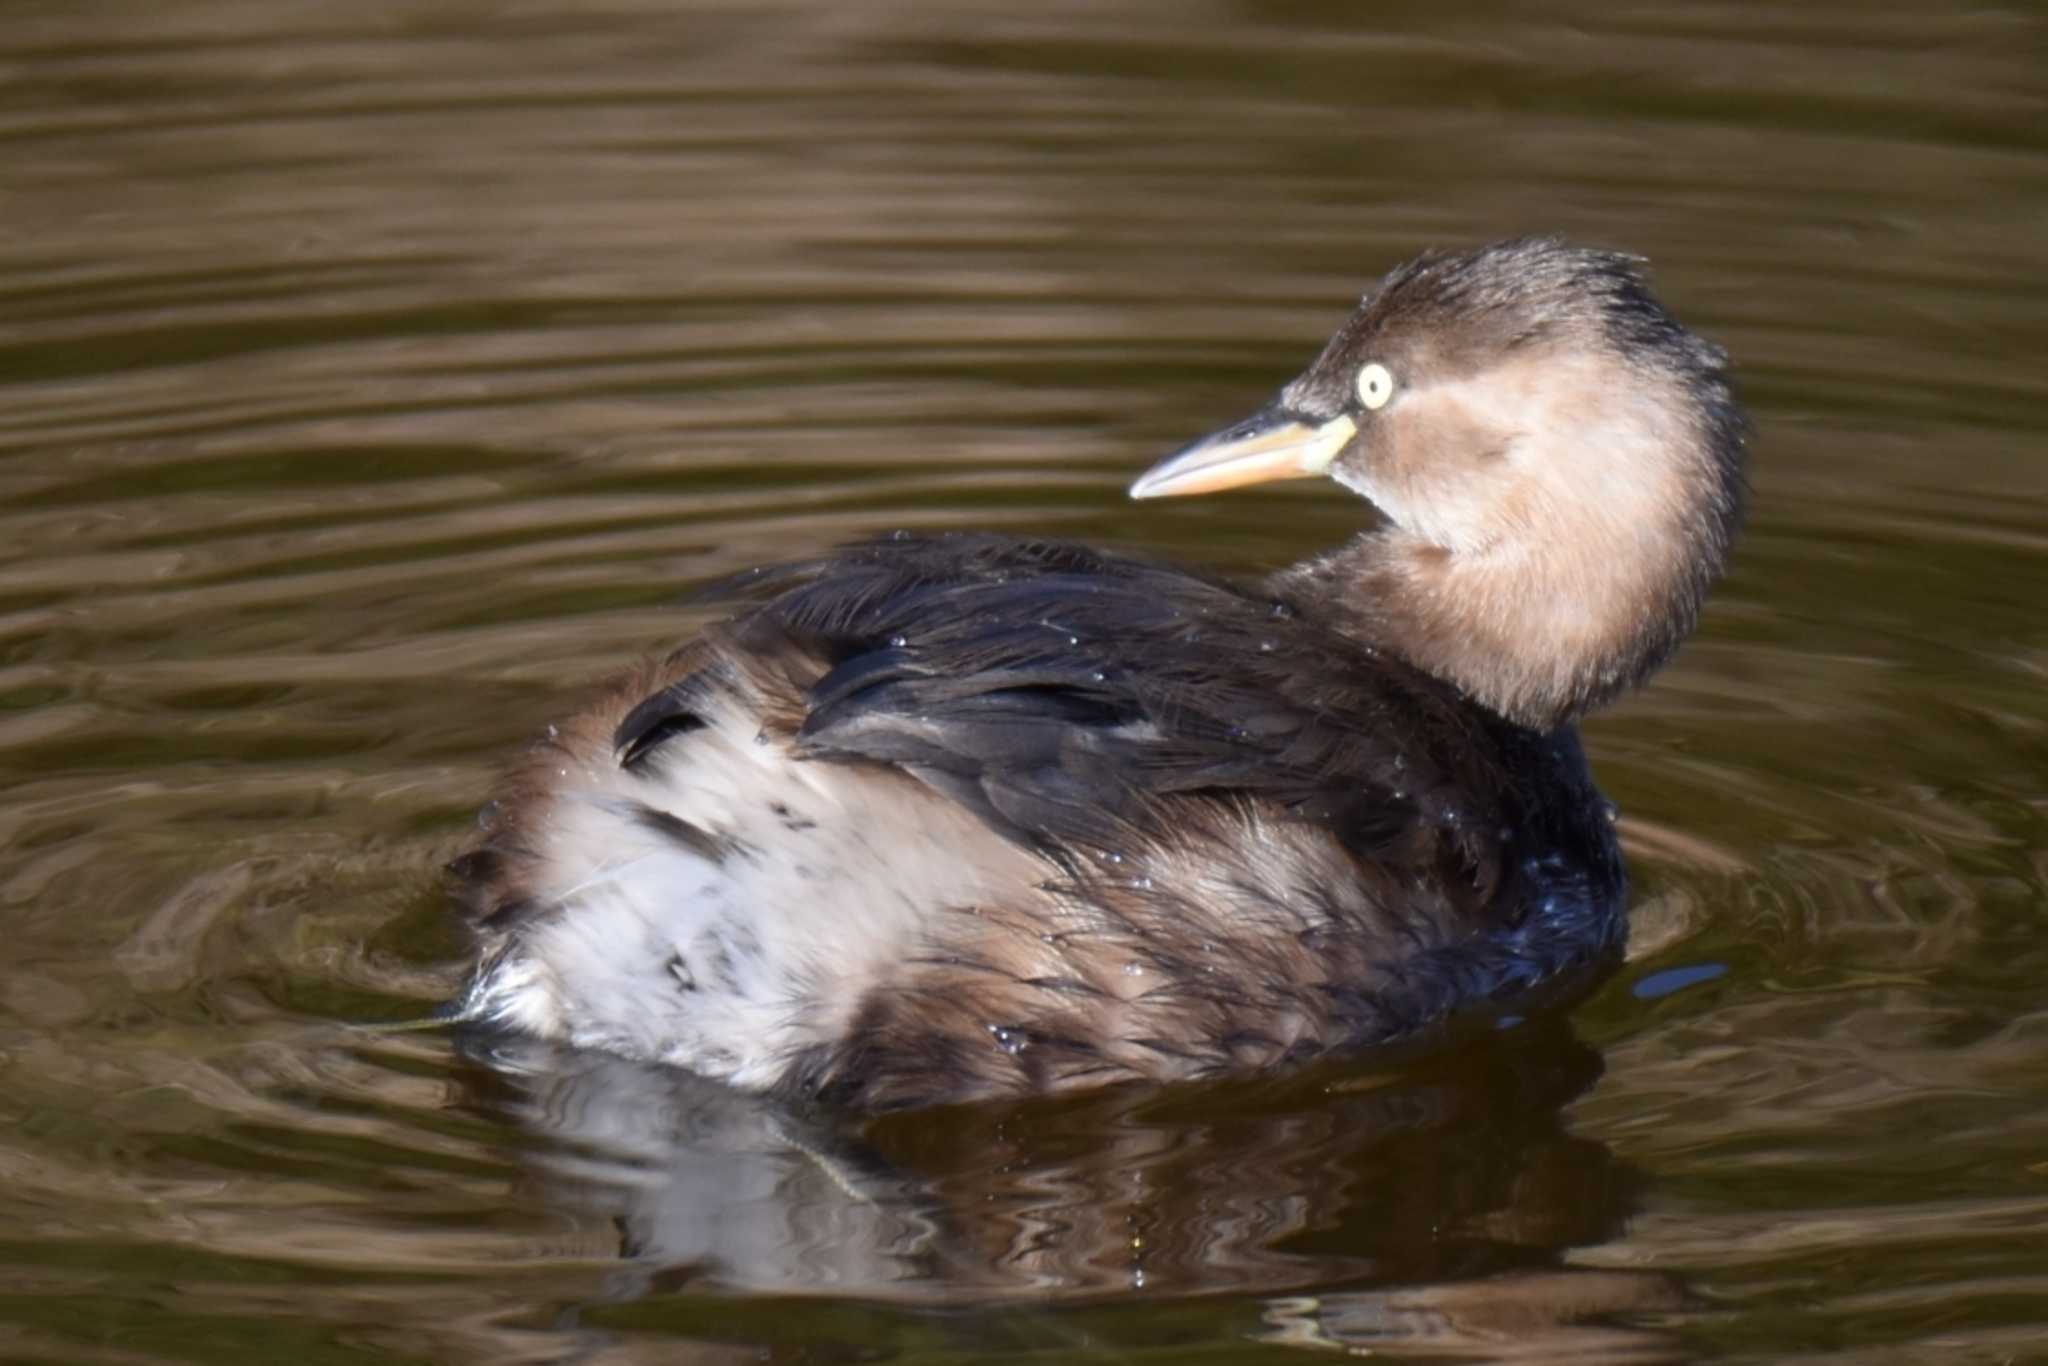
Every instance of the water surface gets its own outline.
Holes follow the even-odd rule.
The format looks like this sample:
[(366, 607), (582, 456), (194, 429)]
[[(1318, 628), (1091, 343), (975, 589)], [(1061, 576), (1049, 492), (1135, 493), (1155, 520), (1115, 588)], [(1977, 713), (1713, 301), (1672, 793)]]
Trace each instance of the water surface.
[[(0, 79), (0, 1355), (26, 1361), (1277, 1360), (1364, 1347), (1393, 1358), (2007, 1360), (2048, 1342), (2048, 808), (2048, 461), (2048, 170), (2042, 19), (2030, 8), (1834, 4), (1420, 5), (1125, 4), (291, 3), (16, 4)], [(1653, 686), (1586, 728), (1635, 869), (1632, 961), (1583, 1008), (1436, 1056), (1253, 1083), (948, 1112), (854, 1130), (615, 1062), (365, 1026), (419, 1019), (452, 985), (460, 958), (435, 869), (463, 846), (493, 773), (585, 680), (702, 622), (686, 591), (709, 577), (894, 528), (988, 527), (1109, 540), (1252, 572), (1346, 535), (1361, 510), (1326, 489), (1131, 506), (1122, 485), (1158, 453), (1241, 412), (1299, 367), (1372, 276), (1418, 249), (1532, 230), (1644, 252), (1677, 311), (1732, 350), (1758, 419), (1752, 526), (1696, 640)]]

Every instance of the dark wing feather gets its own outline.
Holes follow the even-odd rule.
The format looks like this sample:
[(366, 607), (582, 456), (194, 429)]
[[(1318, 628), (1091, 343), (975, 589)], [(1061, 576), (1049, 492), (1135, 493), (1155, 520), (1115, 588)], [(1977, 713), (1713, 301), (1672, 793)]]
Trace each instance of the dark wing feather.
[(1480, 914), (1502, 877), (1506, 835), (1525, 820), (1504, 746), (1517, 742), (1442, 685), (1335, 633), (1306, 604), (1291, 604), (1173, 567), (1067, 544), (967, 535), (881, 540), (811, 563), (752, 577), (738, 586), (749, 596), (767, 591), (745, 626), (784, 635), (833, 664), (812, 689), (799, 741), (813, 758), (898, 764), (970, 806), (1006, 834), (1051, 851), (1107, 852), (1132, 832), (1156, 833), (1177, 796), (1259, 805), (1325, 828), (1358, 859), (1407, 866), (1471, 890), (1465, 909)]

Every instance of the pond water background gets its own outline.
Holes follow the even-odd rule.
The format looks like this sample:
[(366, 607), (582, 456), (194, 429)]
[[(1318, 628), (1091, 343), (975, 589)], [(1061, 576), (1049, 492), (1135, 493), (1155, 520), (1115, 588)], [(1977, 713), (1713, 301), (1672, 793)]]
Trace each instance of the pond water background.
[[(0, 1358), (60, 1362), (1304, 1360), (1346, 1349), (1413, 1358), (2048, 1361), (2048, 133), (2048, 27), (2039, 8), (1846, 3), (1393, 3), (530, 3), (84, 2), (9, 5), (0, 93)], [(1311, 488), (1134, 507), (1122, 485), (1160, 452), (1241, 412), (1304, 362), (1361, 287), (1413, 250), (1533, 230), (1644, 252), (1678, 313), (1732, 350), (1758, 421), (1751, 528), (1696, 640), (1653, 686), (1586, 727), (1601, 783), (1619, 804), (1636, 883), (1632, 961), (1578, 1011), (1404, 1066), (920, 1116), (857, 1130), (765, 1111), (675, 1075), (368, 1025), (420, 1019), (455, 979), (438, 864), (462, 848), (494, 770), (549, 721), (569, 686), (693, 630), (692, 584), (891, 528), (987, 527), (1109, 540), (1251, 572), (1344, 536), (1360, 509)]]

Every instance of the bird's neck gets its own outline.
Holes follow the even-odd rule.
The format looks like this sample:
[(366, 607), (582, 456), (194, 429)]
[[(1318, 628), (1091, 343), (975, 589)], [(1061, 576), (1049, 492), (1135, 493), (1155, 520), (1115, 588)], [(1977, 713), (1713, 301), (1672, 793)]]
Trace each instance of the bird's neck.
[(1442, 679), (1503, 718), (1538, 731), (1555, 729), (1649, 675), (1690, 628), (1698, 593), (1623, 572), (1592, 548), (1563, 542), (1532, 546), (1498, 545), (1474, 552), (1454, 552), (1390, 526), (1360, 535), (1341, 547), (1277, 574), (1269, 585), (1275, 594), (1328, 621), (1336, 631)]

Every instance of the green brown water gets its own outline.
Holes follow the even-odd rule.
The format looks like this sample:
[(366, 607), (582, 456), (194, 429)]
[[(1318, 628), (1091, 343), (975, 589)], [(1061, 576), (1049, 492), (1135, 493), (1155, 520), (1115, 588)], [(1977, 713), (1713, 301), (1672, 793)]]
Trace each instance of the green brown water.
[[(0, 61), (0, 1358), (60, 1362), (1306, 1360), (1349, 1346), (1396, 1358), (1991, 1360), (2048, 1359), (2048, 163), (2048, 30), (2034, 7), (1723, 3), (1492, 5), (1039, 4), (295, 3), (13, 4)], [(889, 528), (989, 527), (1106, 539), (1249, 571), (1343, 536), (1360, 510), (1314, 489), (1133, 507), (1121, 486), (1159, 452), (1240, 412), (1301, 364), (1370, 278), (1417, 248), (1543, 229), (1646, 253), (1680, 315), (1732, 348), (1759, 421), (1752, 527), (1697, 639), (1652, 688), (1587, 727), (1601, 781), (1622, 807), (1638, 906), (1629, 966), (1576, 1013), (1411, 1066), (895, 1120), (863, 1135), (813, 1129), (686, 1081), (587, 1058), (467, 1055), (447, 1036), (363, 1029), (424, 1014), (456, 971), (436, 867), (462, 846), (495, 767), (550, 719), (568, 686), (692, 629), (691, 584)]]

